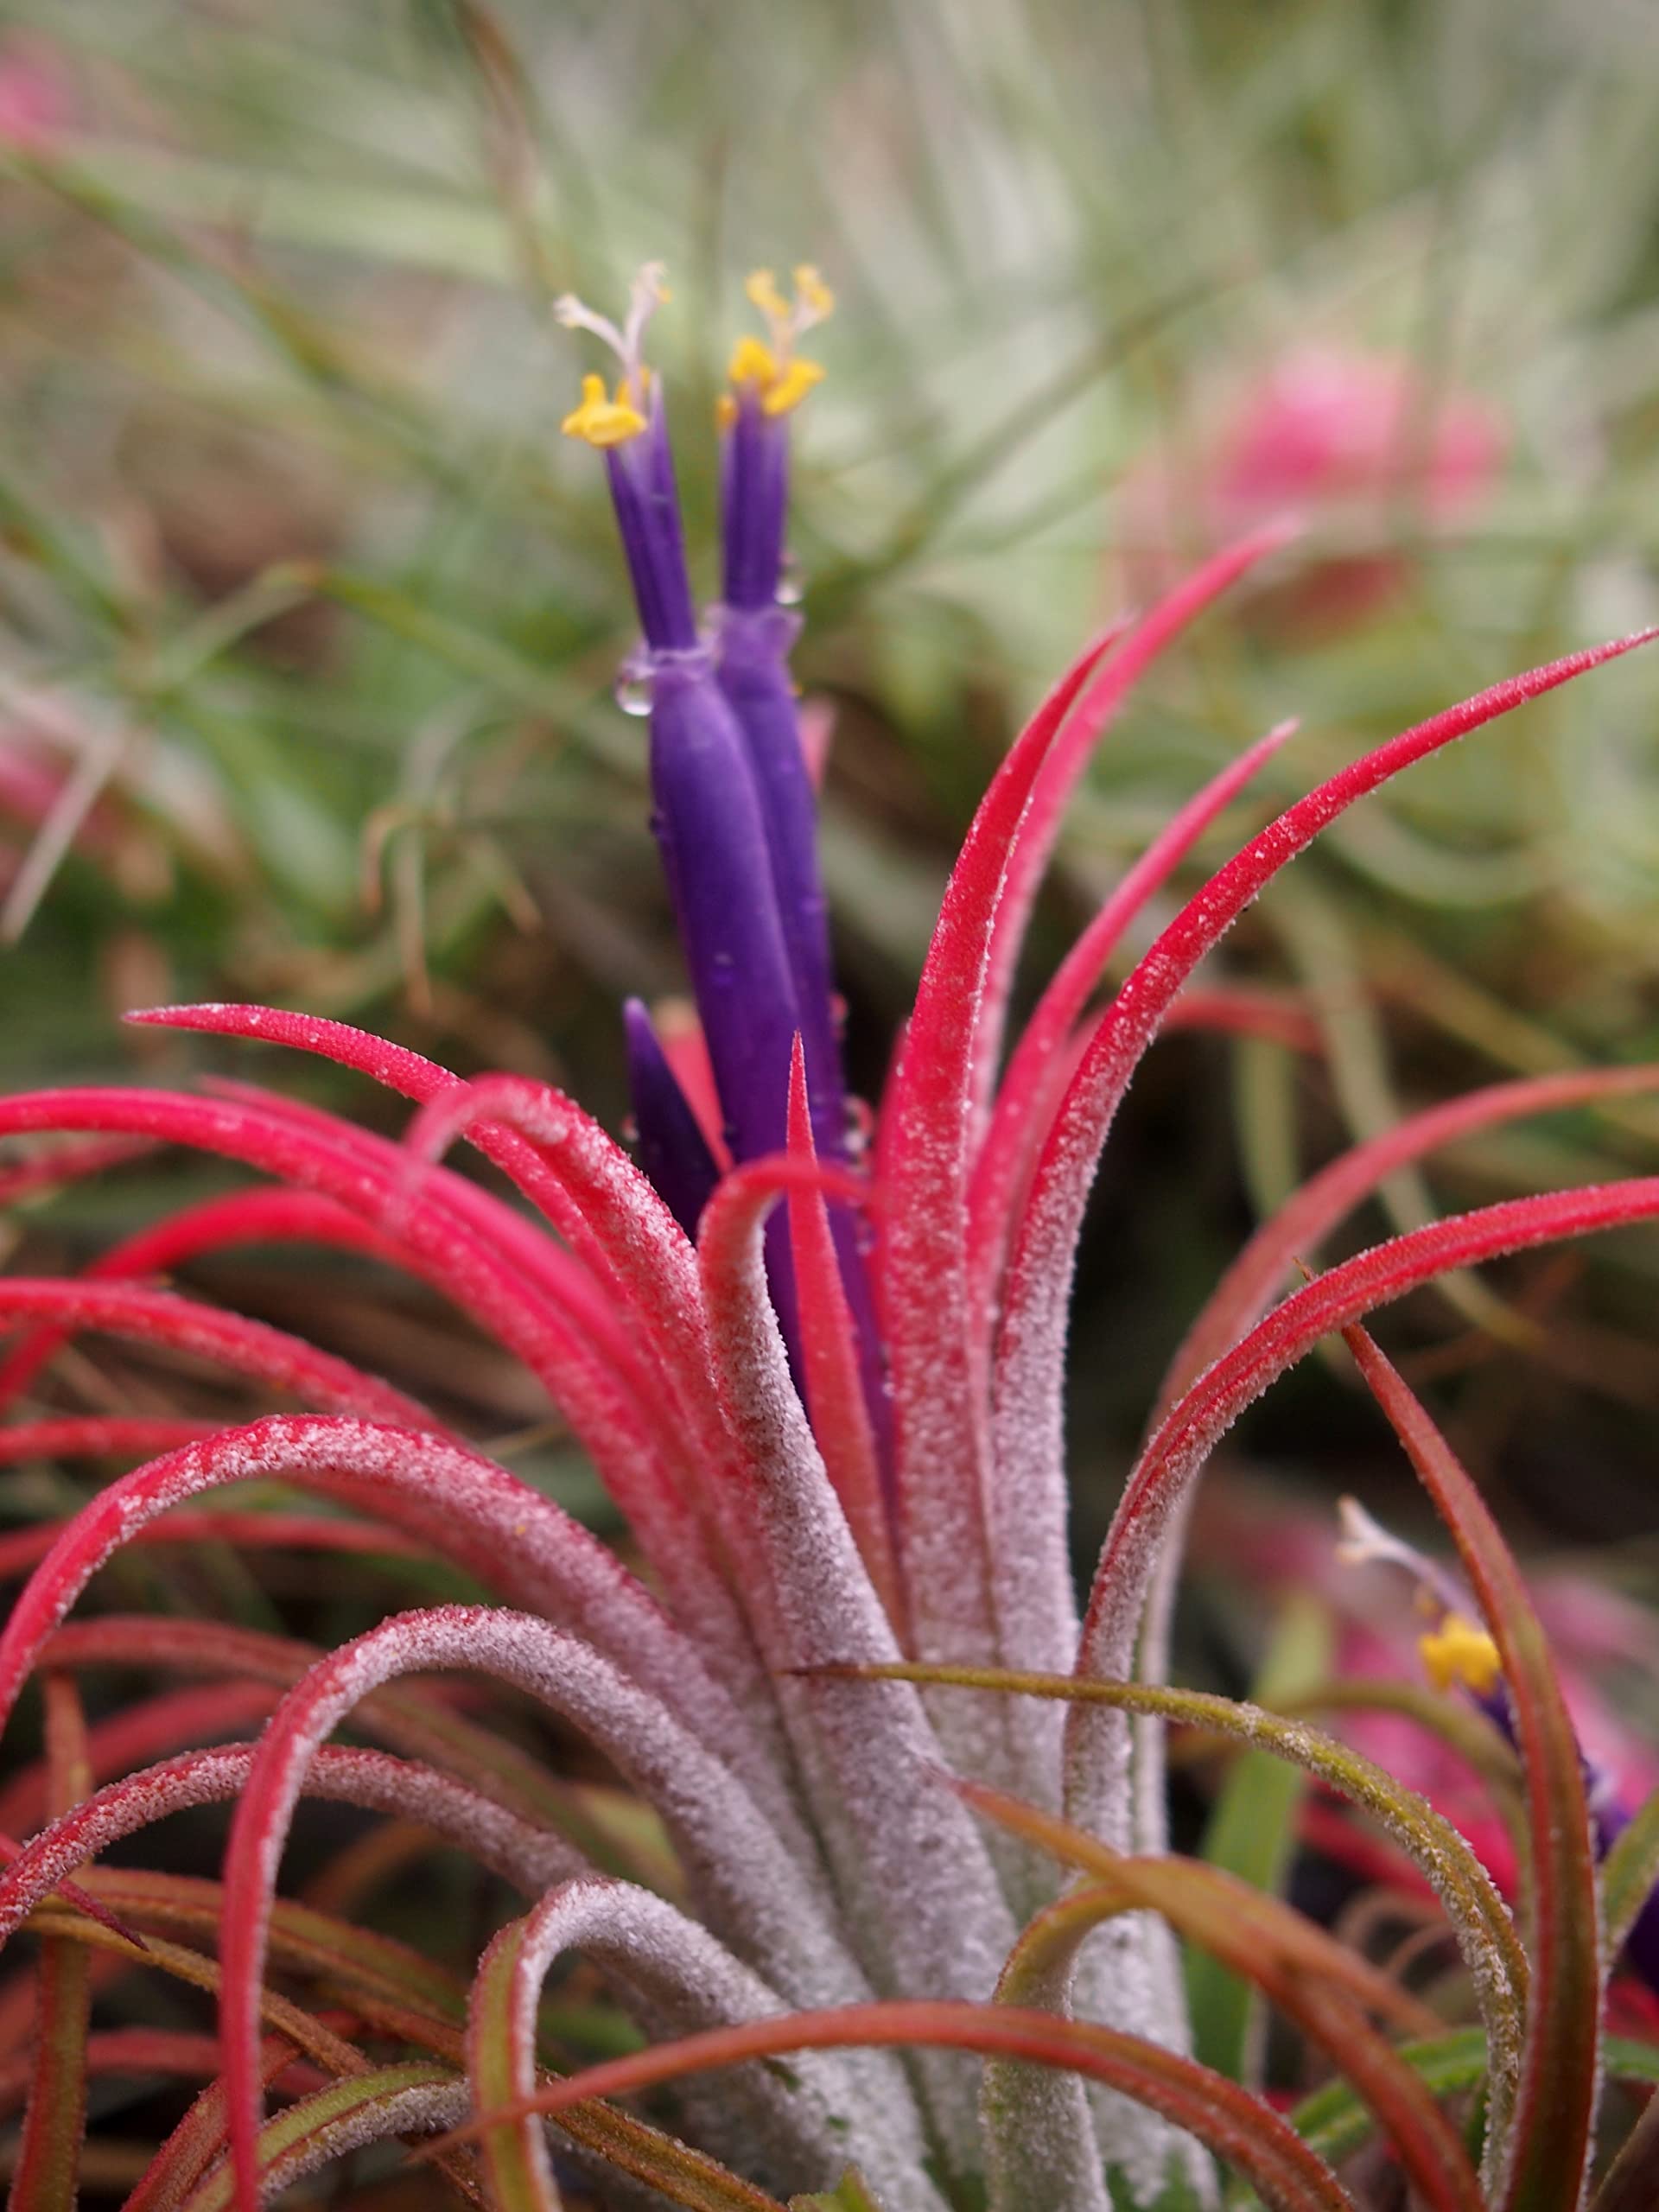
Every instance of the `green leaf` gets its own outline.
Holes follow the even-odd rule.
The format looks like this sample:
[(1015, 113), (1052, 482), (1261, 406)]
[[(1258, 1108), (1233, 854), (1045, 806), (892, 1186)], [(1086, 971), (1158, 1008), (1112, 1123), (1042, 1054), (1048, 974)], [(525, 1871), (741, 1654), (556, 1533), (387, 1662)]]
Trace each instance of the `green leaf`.
[(1229, 1873), (1192, 1859), (1125, 1856), (1054, 1815), (982, 1785), (957, 1780), (953, 1786), (971, 1808), (1095, 1878), (1102, 1885), (1071, 1890), (1029, 1925), (1016, 1949), (1076, 1944), (1097, 1922), (1128, 1910), (1151, 1909), (1190, 1942), (1217, 1953), (1236, 1974), (1247, 1978), (1363, 2092), (1390, 2137), (1402, 2168), (1426, 2204), (1438, 2212), (1487, 2212), (1478, 2177), (1457, 2133), (1415, 2074), (1366, 2017), (1371, 2014), (1422, 2033), (1434, 2016), (1395, 1982), (1278, 1898), (1261, 1895)]
[[(290, 2171), (303, 2173), (329, 2158), (399, 2130), (399, 2108), (411, 2095), (460, 2086), (460, 2077), (449, 2068), (418, 2059), (390, 2065), (352, 2075), (297, 2101), (265, 2124), (257, 2139), (261, 2172), (276, 2181)], [(218, 2167), (188, 2198), (187, 2212), (226, 2212), (232, 2201), (233, 2178), (227, 2163)]]
[[(1294, 1851), (1294, 1822), (1306, 1787), (1303, 1770), (1267, 1750), (1252, 1750), (1235, 1762), (1215, 1802), (1203, 1841), (1201, 1857), (1268, 1893), (1281, 1893)], [(1247, 2082), (1260, 2070), (1262, 2012), (1248, 1984), (1205, 1951), (1192, 1951), (1185, 1961), (1185, 1976), (1197, 2057), (1222, 2073)], [(1254, 1701), (1264, 1707), (1280, 1706), (1301, 1694), (1324, 1676), (1332, 1660), (1329, 1614), (1316, 1600), (1302, 1596), (1287, 1605), (1270, 1643), (1252, 1692)]]
[(789, 2212), (880, 2212), (876, 2202), (856, 2171), (850, 2167), (833, 2190), (797, 2196), (789, 2200)]
[(1659, 1790), (1656, 1790), (1646, 1801), (1608, 1853), (1602, 1869), (1601, 1887), (1605, 1957), (1610, 1967), (1616, 1960), (1659, 1878)]
[[(1338, 2165), (1369, 2140), (1376, 2126), (1373, 2116), (1349, 2082), (1337, 2078), (1302, 2101), (1289, 2115), (1299, 2133), (1328, 2162)], [(1472, 2089), (1485, 2078), (1487, 2042), (1479, 2028), (1401, 2044), (1398, 2056), (1415, 2069), (1433, 2094), (1442, 2098)]]
[[(1290, 2114), (1292, 2124), (1313, 2149), (1335, 2166), (1364, 2145), (1374, 2132), (1373, 2116), (1349, 2082), (1335, 2079), (1302, 2101)], [(1481, 2030), (1472, 2028), (1400, 2045), (1399, 2056), (1416, 2069), (1434, 2095), (1444, 2097), (1469, 2093), (1481, 2086), (1486, 2074), (1486, 2044)], [(1624, 2082), (1659, 2086), (1659, 2047), (1611, 2037), (1604, 2050), (1608, 2077)]]
[(90, 1953), (70, 1938), (53, 1936), (43, 1941), (36, 1969), (35, 2047), (33, 2069), (10, 2203), (38, 2212), (74, 2212), (86, 2108), (86, 2047), (91, 2006)]

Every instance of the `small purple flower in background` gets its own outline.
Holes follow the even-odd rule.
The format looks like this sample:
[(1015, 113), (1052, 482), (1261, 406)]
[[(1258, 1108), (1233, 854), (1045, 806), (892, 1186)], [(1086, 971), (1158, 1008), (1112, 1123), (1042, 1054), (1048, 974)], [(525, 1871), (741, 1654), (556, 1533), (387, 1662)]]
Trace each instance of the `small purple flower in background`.
[[(1347, 1566), (1384, 1564), (1403, 1573), (1414, 1586), (1416, 1611), (1433, 1623), (1416, 1637), (1417, 1651), (1434, 1688), (1442, 1694), (1463, 1693), (1513, 1748), (1516, 1742), (1515, 1715), (1497, 1646), (1475, 1618), (1477, 1608), (1469, 1592), (1446, 1567), (1383, 1527), (1351, 1497), (1339, 1502), (1343, 1532), (1337, 1555)], [(1629, 1780), (1581, 1748), (1580, 1758), (1599, 1857), (1604, 1858), (1630, 1825), (1644, 1796), (1654, 1785), (1653, 1761), (1645, 1746), (1623, 1745), (1627, 1759), (1647, 1769), (1641, 1793), (1631, 1794)], [(1659, 1892), (1656, 1892), (1638, 1916), (1626, 1939), (1626, 1956), (1650, 1992), (1659, 1996)], [(1434, 1802), (1439, 1796), (1424, 1770), (1421, 1739), (1401, 1758), (1397, 1745), (1389, 1769), (1410, 1778)], [(1570, 1646), (1560, 1654), (1564, 1686), (1572, 1702), (1597, 1709), (1593, 1687), (1575, 1668)], [(1497, 1872), (1512, 1875), (1512, 1853), (1501, 1827), (1495, 1823), (1484, 1836), (1471, 1836), (1478, 1847), (1484, 1843)], [(1540, 1592), (1540, 1612), (1548, 1624), (1551, 1611)]]

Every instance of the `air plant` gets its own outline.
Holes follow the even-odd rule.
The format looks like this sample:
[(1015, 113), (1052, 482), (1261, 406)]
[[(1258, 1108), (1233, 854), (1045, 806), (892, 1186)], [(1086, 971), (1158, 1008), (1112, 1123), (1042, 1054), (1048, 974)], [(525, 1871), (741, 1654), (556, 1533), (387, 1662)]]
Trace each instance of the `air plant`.
[(1166, 585), (1179, 571), (1180, 550), (1217, 543), (1288, 506), (1358, 543), (1313, 563), (1270, 595), (1266, 605), (1280, 628), (1329, 635), (1363, 626), (1386, 608), (1412, 573), (1412, 560), (1398, 542), (1402, 515), (1424, 531), (1468, 525), (1492, 500), (1509, 441), (1506, 424), (1493, 406), (1468, 391), (1432, 389), (1408, 359), (1329, 346), (1293, 349), (1192, 429), (1166, 462), (1147, 461), (1131, 473), (1118, 498), (1117, 514), (1129, 581), (1138, 591)]
[[(1364, 2145), (1433, 2212), (1562, 2212), (1588, 2189), (1604, 2079), (1659, 2074), (1652, 2051), (1602, 2041), (1604, 1985), (1659, 1861), (1659, 1817), (1638, 1813), (1598, 1872), (1582, 1763), (1527, 1588), (1470, 1481), (1361, 1321), (1448, 1268), (1659, 1215), (1659, 1177), (1520, 1198), (1433, 1224), (1330, 1268), (1274, 1302), (1286, 1269), (1399, 1164), (1462, 1129), (1659, 1086), (1659, 1069), (1619, 1067), (1477, 1094), (1327, 1169), (1219, 1286), (1176, 1357), (1081, 1609), (1066, 1560), (1065, 1317), (1085, 1200), (1119, 1101), (1162, 1025), (1215, 1013), (1187, 984), (1235, 918), (1332, 819), (1403, 768), (1642, 641), (1626, 638), (1501, 682), (1357, 760), (1257, 831), (1176, 913), (1103, 1008), (1096, 991), (1122, 935), (1289, 734), (1274, 729), (1185, 805), (1087, 927), (1003, 1059), (1016, 963), (1068, 796), (1139, 676), (1232, 583), (1282, 552), (1287, 527), (1258, 528), (1084, 648), (998, 768), (957, 859), (868, 1152), (851, 1129), (780, 582), (792, 414), (820, 374), (799, 346), (832, 303), (815, 270), (750, 283), (766, 331), (736, 347), (723, 406), (722, 603), (700, 618), (689, 588), (663, 389), (645, 355), (661, 272), (646, 269), (620, 327), (571, 300), (560, 313), (616, 353), (564, 425), (603, 455), (645, 636), (629, 677), (648, 709), (654, 817), (701, 1025), (700, 1052), (628, 1009), (636, 1157), (553, 1087), (503, 1074), (466, 1082), (411, 1052), (332, 1021), (249, 1005), (166, 1008), (134, 1020), (315, 1053), (416, 1103), (402, 1143), (252, 1087), (51, 1090), (0, 1103), (0, 1135), (41, 1140), (5, 1172), (11, 1196), (84, 1176), (144, 1145), (179, 1145), (245, 1165), (265, 1180), (167, 1216), (73, 1279), (0, 1279), (12, 1406), (70, 1331), (182, 1349), (305, 1407), (226, 1429), (144, 1411), (22, 1416), (0, 1433), (4, 1459), (122, 1454), (140, 1461), (67, 1519), (7, 1539), (7, 1567), (30, 1571), (0, 1641), (0, 1710), (41, 1676), (45, 1756), (14, 1788), (0, 1919), (39, 1936), (15, 2203), (72, 2203), (90, 2081), (124, 2071), (207, 2082), (130, 2187), (128, 2208), (252, 2206), (361, 2145), (415, 2137), (461, 2201), (540, 2212), (579, 2192), (607, 2204), (1067, 2212), (1220, 2201), (1326, 2212), (1371, 2200), (1346, 2159)], [(1185, 1507), (1217, 1439), (1285, 1369), (1338, 1331), (1449, 1527), (1469, 1589), (1466, 1637), (1507, 1716), (1528, 1869), (1518, 1924), (1459, 1832), (1389, 1774), (1303, 1720), (1166, 1684), (1167, 1625)], [(397, 1266), (444, 1294), (543, 1384), (626, 1516), (643, 1573), (402, 1392), (343, 1358), (151, 1281), (201, 1253), (271, 1239), (324, 1245)], [(1472, 2018), (1447, 2015), (1274, 1897), (1167, 1847), (1164, 1731), (1172, 1720), (1294, 1764), (1380, 1823), (1433, 1889), (1465, 1965)], [(486, 1596), (397, 1613), (327, 1654), (219, 1624), (70, 1611), (94, 1574), (126, 1548), (207, 1538), (356, 1555), (438, 1554)], [(470, 1986), (387, 1936), (276, 1894), (295, 1808), (311, 1795), (419, 1824), (518, 1890), (526, 1906), (488, 1942)], [(1268, 1999), (1335, 2075), (1295, 2113), (1192, 2055), (1180, 1942)], [(420, 1675), (487, 1675), (550, 1708), (608, 1760), (627, 1792), (559, 1778)], [(178, 1808), (234, 1802), (219, 1881), (90, 1862)], [(122, 1974), (168, 1974), (217, 1996), (219, 2037), (93, 2027), (93, 1996)], [(544, 2006), (544, 1985), (576, 1951), (649, 2042), (594, 2064), (593, 2012)], [(88, 1726), (75, 1685), (95, 1665), (207, 1677)], [(1648, 2200), (1656, 2131), (1641, 2120), (1601, 2184), (1604, 2212)], [(515, 1187), (510, 1201), (442, 1163), (463, 1138)], [(618, 2096), (671, 2082), (674, 2135)], [(213, 1492), (278, 1483), (281, 1502), (214, 1510)]]

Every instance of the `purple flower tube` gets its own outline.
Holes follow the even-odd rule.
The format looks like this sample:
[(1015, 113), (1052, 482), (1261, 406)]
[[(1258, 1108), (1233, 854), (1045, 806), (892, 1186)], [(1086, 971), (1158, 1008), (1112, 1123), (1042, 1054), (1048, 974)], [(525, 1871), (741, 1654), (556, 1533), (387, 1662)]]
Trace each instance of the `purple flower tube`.
[[(822, 1159), (844, 1160), (848, 1153), (848, 1116), (828, 926), (828, 908), (818, 859), (816, 797), (805, 760), (789, 658), (800, 620), (781, 601), (789, 486), (790, 416), (823, 372), (795, 351), (798, 338), (833, 310), (833, 298), (814, 268), (797, 268), (793, 303), (785, 302), (769, 270), (751, 275), (747, 293), (767, 325), (767, 343), (747, 337), (734, 350), (722, 405), (721, 533), (723, 600), (718, 636), (720, 683), (742, 731), (766, 822), (776, 896), (795, 987), (815, 1147)], [(866, 1402), (884, 1464), (890, 1457), (891, 1421), (874, 1303), (861, 1245), (863, 1225), (847, 1208), (831, 1208), (831, 1224), (857, 1339)]]
[(828, 929), (828, 908), (817, 860), (816, 804), (801, 746), (798, 717), (785, 656), (798, 625), (789, 610), (777, 605), (741, 609), (728, 603), (719, 627), (719, 684), (741, 732), (765, 822), (773, 887), (799, 1013), (814, 1136), (820, 1156), (841, 1160), (847, 1151), (846, 1111)]
[(746, 337), (734, 350), (721, 416), (724, 435), (721, 479), (722, 605), (719, 633), (719, 679), (742, 731), (766, 821), (774, 885), (799, 1011), (815, 1142), (821, 1156), (842, 1160), (847, 1153), (846, 1111), (824, 893), (817, 855), (816, 800), (804, 759), (788, 656), (799, 630), (798, 619), (780, 603), (789, 480), (789, 416), (823, 372), (795, 353), (796, 339), (831, 311), (834, 301), (815, 270), (805, 265), (795, 271), (796, 301), (785, 302), (769, 270), (753, 274), (747, 291), (767, 324), (769, 343)]
[(785, 1147), (788, 1071), (799, 1014), (774, 891), (764, 817), (737, 722), (716, 681), (709, 653), (696, 648), (689, 652), (652, 655), (651, 772), (654, 823), (734, 1157), (743, 1161)]
[(639, 1164), (687, 1235), (695, 1237), (702, 1214), (720, 1176), (717, 1164), (691, 1106), (664, 1053), (645, 1005), (632, 998), (624, 1006), (629, 1084)]
[[(564, 431), (604, 451), (619, 530), (644, 630), (644, 647), (632, 666), (650, 691), (650, 780), (654, 826), (734, 1159), (741, 1161), (785, 1148), (790, 1062), (801, 1015), (778, 898), (766, 817), (744, 736), (716, 677), (713, 653), (702, 643), (689, 580), (673, 461), (660, 388), (640, 357), (645, 324), (664, 293), (654, 264), (640, 273), (621, 329), (569, 297), (557, 304), (562, 321), (598, 334), (618, 356), (623, 372), (612, 398), (599, 376), (584, 378), (582, 404), (564, 419)], [(683, 1227), (694, 1228), (708, 1169), (696, 1157), (667, 1066), (657, 1067), (635, 1022), (630, 1027), (631, 1067), (644, 1164)], [(779, 1217), (767, 1232), (773, 1298), (792, 1344), (794, 1302), (785, 1222)]]

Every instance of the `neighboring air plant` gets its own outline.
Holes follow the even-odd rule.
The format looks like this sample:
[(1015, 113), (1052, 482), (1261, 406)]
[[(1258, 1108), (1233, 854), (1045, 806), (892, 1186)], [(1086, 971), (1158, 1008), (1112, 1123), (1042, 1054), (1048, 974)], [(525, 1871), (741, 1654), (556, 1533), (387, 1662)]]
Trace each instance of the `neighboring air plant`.
[(1327, 634), (1355, 629), (1385, 610), (1413, 572), (1410, 554), (1397, 543), (1403, 521), (1425, 532), (1471, 524), (1496, 491), (1509, 438), (1502, 416), (1471, 391), (1431, 385), (1409, 359), (1329, 345), (1297, 346), (1232, 392), (1224, 407), (1200, 416), (1166, 460), (1141, 463), (1123, 483), (1116, 507), (1127, 574), (1135, 591), (1165, 588), (1179, 571), (1183, 553), (1205, 550), (1291, 506), (1337, 537), (1356, 539), (1353, 550), (1333, 550), (1264, 597), (1261, 611), (1280, 632)]
[[(1095, 994), (1122, 935), (1288, 733), (1265, 736), (1182, 809), (1084, 931), (1003, 1062), (1011, 989), (1034, 898), (1090, 751), (1151, 660), (1288, 533), (1258, 530), (1083, 652), (1001, 764), (957, 861), (867, 1160), (851, 1144), (811, 810), (787, 660), (795, 618), (779, 604), (792, 410), (819, 376), (799, 346), (831, 302), (816, 271), (750, 283), (766, 334), (738, 346), (724, 405), (723, 601), (700, 618), (688, 585), (663, 390), (645, 345), (662, 283), (650, 268), (621, 326), (561, 303), (616, 353), (564, 426), (604, 454), (640, 617), (655, 817), (713, 1082), (636, 1006), (626, 1018), (639, 1162), (556, 1090), (505, 1075), (466, 1083), (411, 1052), (327, 1020), (249, 1006), (169, 1008), (136, 1020), (319, 1053), (417, 1103), (402, 1145), (257, 1090), (56, 1089), (0, 1103), (0, 1136), (63, 1138), (4, 1171), (11, 1195), (81, 1176), (145, 1143), (194, 1147), (271, 1179), (142, 1230), (76, 1280), (0, 1278), (0, 1320), (25, 1333), (0, 1372), (14, 1404), (68, 1330), (181, 1349), (311, 1408), (219, 1431), (146, 1412), (23, 1417), (0, 1432), (5, 1459), (120, 1452), (143, 1460), (67, 1520), (6, 1538), (4, 1565), (30, 1573), (0, 1641), (0, 1710), (42, 1675), (46, 1753), (8, 1794), (9, 1844), (0, 1929), (39, 1933), (14, 2202), (33, 2212), (72, 2202), (90, 2079), (124, 2072), (208, 2081), (127, 2195), (129, 2209), (246, 2207), (361, 2145), (415, 2136), (461, 2201), (544, 2212), (569, 2192), (605, 2204), (1066, 2212), (1219, 2202), (1218, 2162), (1268, 2206), (1322, 2212), (1414, 2195), (1433, 2212), (1563, 2212), (1586, 2188), (1604, 2078), (1659, 2071), (1651, 2051), (1601, 2042), (1604, 1977), (1653, 1877), (1659, 1818), (1639, 1815), (1598, 1875), (1579, 1751), (1525, 1588), (1478, 1497), (1359, 1319), (1451, 1268), (1659, 1215), (1659, 1177), (1509, 1201), (1390, 1240), (1274, 1300), (1285, 1268), (1403, 1159), (1488, 1122), (1659, 1084), (1659, 1069), (1621, 1068), (1478, 1095), (1326, 1169), (1219, 1287), (1178, 1356), (1081, 1610), (1068, 1572), (1063, 1429), (1066, 1304), (1086, 1198), (1118, 1102), (1197, 966), (1246, 906), (1331, 819), (1402, 768), (1639, 641), (1584, 651), (1453, 706), (1349, 766), (1255, 834), (1171, 919), (1103, 1009)], [(1526, 1789), (1527, 1915), (1519, 1928), (1459, 1834), (1388, 1774), (1303, 1722), (1162, 1683), (1183, 1513), (1215, 1440), (1283, 1370), (1340, 1330), (1449, 1525), (1503, 1685)], [(392, 1263), (440, 1290), (542, 1382), (626, 1516), (645, 1576), (398, 1390), (342, 1358), (145, 1280), (232, 1243), (296, 1239)], [(1459, 2025), (1280, 1901), (1166, 1849), (1162, 1728), (1172, 1719), (1293, 1761), (1363, 1809), (1417, 1862), (1468, 1968), (1474, 2020)], [(93, 1574), (126, 1546), (200, 1541), (440, 1556), (489, 1596), (400, 1613), (327, 1655), (238, 1626), (111, 1614), (66, 1618)], [(402, 1943), (276, 1893), (295, 1807), (311, 1794), (422, 1825), (518, 1890), (527, 1908), (490, 1941), (469, 1987)], [(1268, 1998), (1338, 2077), (1294, 2114), (1190, 2056), (1177, 1938), (1211, 1954)], [(585, 1735), (640, 1800), (548, 1775), (464, 1706), (404, 1678), (444, 1669), (495, 1676)], [(220, 1882), (87, 1862), (177, 1808), (234, 1801)], [(92, 2025), (94, 1993), (139, 1971), (216, 1993), (219, 2038)], [(652, 2042), (557, 2078), (594, 2044), (591, 2010), (543, 2008), (543, 1984), (580, 1952)], [(208, 1677), (87, 1726), (74, 1680), (95, 1664)], [(1656, 2128), (1642, 2120), (1601, 2187), (1604, 2208), (1649, 2202)], [(251, 1480), (316, 1495), (329, 1511), (200, 1503)], [(438, 1164), (463, 1137), (518, 1188), (514, 1205)], [(1376, 2136), (1385, 2195), (1354, 2196), (1335, 2166)], [(675, 2136), (613, 2095), (673, 2082)], [(257, 1742), (199, 1744), (270, 1714)], [(17, 1984), (0, 2021), (22, 2053)]]

